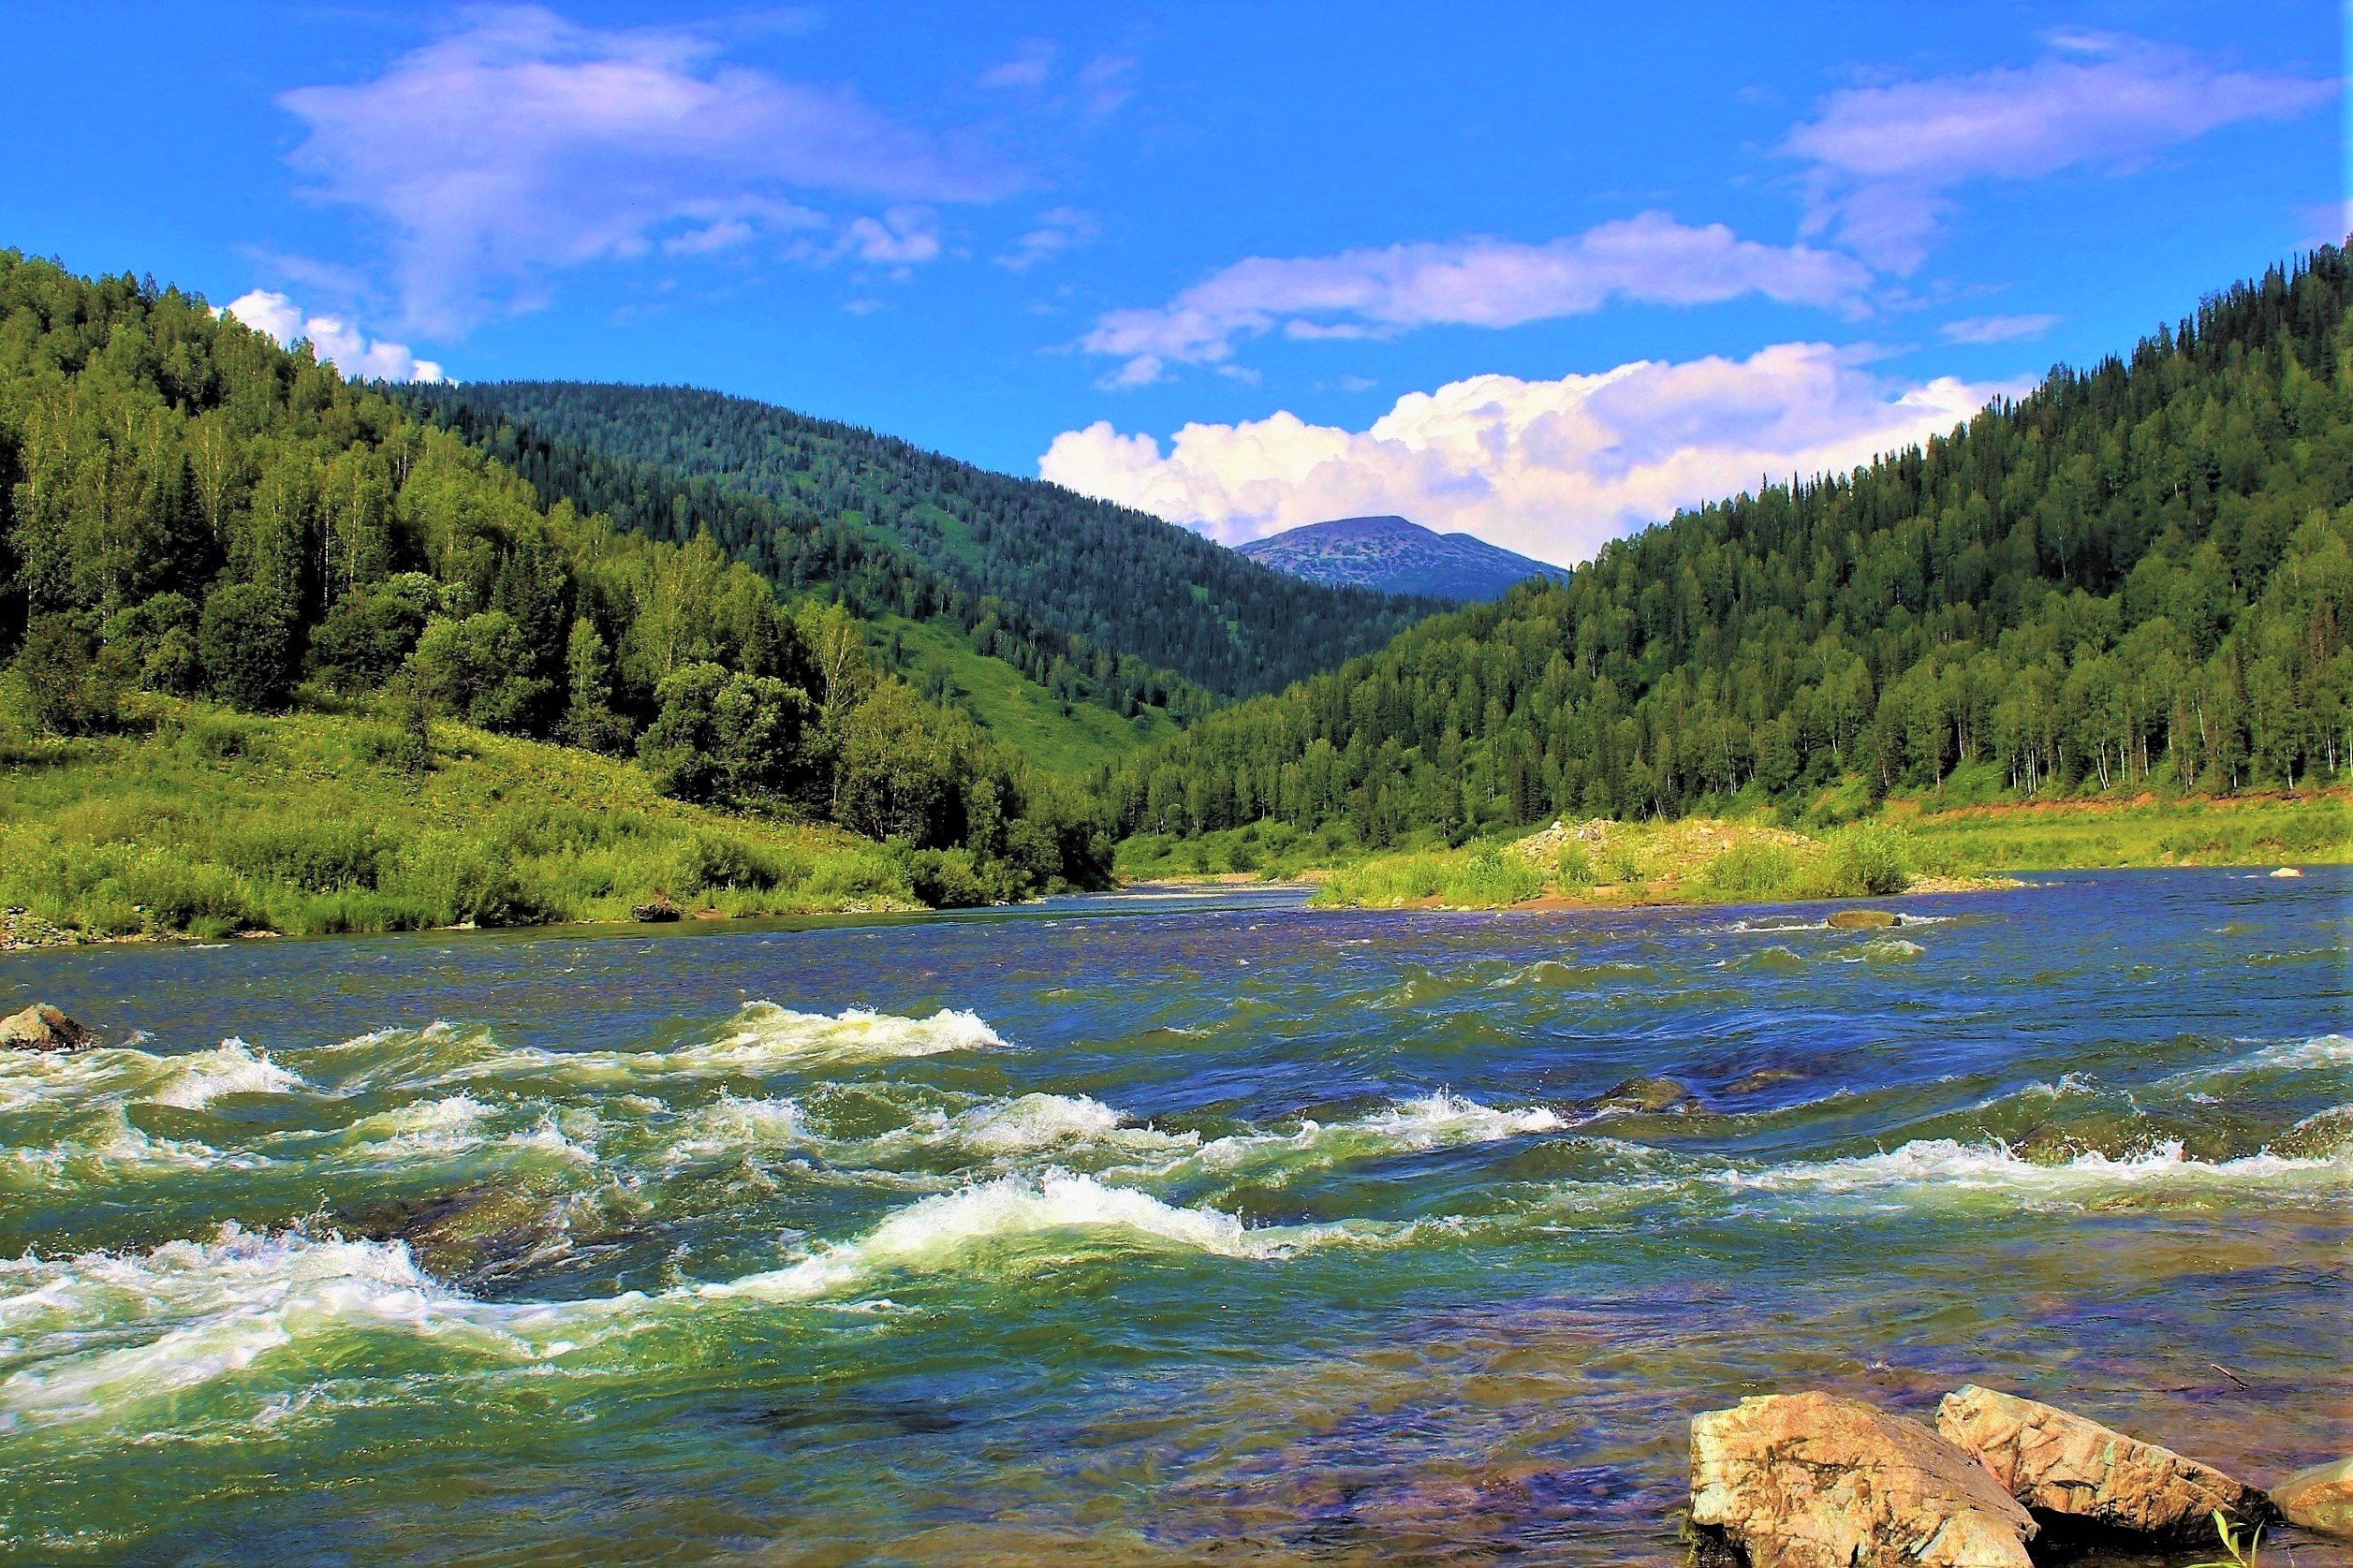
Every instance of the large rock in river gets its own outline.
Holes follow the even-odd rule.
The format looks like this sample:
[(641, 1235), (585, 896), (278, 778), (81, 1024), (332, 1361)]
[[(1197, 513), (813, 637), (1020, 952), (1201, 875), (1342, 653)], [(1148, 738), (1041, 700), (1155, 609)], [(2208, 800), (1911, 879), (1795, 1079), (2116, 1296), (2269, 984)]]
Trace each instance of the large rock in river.
[(0, 1048), (52, 1052), (76, 1050), (95, 1040), (94, 1033), (49, 1004), (36, 1004), (0, 1020)]
[(2162, 1544), (2210, 1544), (2213, 1538), (2213, 1514), (2218, 1510), (2243, 1521), (2262, 1522), (2276, 1517), (2265, 1494), (2214, 1469), (2048, 1404), (1971, 1385), (1945, 1397), (1937, 1412), (1937, 1431), (1976, 1457), (1994, 1478), (2046, 1526), (2067, 1534), (2120, 1534)]
[(1900, 927), (1903, 923), (1901, 916), (1894, 912), (1875, 908), (1841, 908), (1827, 916), (1827, 925), (1832, 930), (1880, 930)]
[(2353, 1458), (2299, 1472), (2271, 1490), (2272, 1501), (2289, 1521), (2306, 1530), (2353, 1539)]
[(1692, 1422), (1692, 1521), (1705, 1558), (1743, 1560), (1758, 1568), (2030, 1568), (2026, 1544), (2039, 1532), (2035, 1521), (1976, 1461), (1919, 1423), (1852, 1399), (1814, 1392), (1747, 1399), (1732, 1409), (1705, 1413)]

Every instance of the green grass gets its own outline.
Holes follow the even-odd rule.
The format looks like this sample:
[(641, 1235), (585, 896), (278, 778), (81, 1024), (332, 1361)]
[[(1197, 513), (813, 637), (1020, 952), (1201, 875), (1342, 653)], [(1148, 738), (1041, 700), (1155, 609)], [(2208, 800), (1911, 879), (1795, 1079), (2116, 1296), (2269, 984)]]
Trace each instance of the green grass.
[(963, 704), (992, 734), (1042, 769), (1077, 774), (1114, 761), (1138, 746), (1174, 733), (1177, 726), (1164, 714), (1151, 709), (1142, 726), (1088, 701), (1064, 704), (1005, 661), (981, 655), (940, 627), (888, 616), (873, 623), (876, 632), (885, 637), (896, 634), (908, 662), (908, 676), (920, 691), (941, 690), (949, 701)]
[(398, 736), (373, 715), (309, 712), (265, 718), (151, 697), (137, 699), (147, 734), (62, 740), (36, 736), (22, 721), (14, 678), (0, 683), (0, 902), (77, 936), (220, 935), (251, 930), (300, 934), (621, 918), (659, 891), (684, 907), (743, 916), (919, 906), (903, 860), (885, 847), (836, 829), (723, 814), (660, 798), (635, 766), (584, 753), (438, 723), (434, 768), (416, 778), (395, 766)]
[(2353, 859), (2353, 812), (2343, 796), (2314, 796), (2295, 799), (2269, 797), (2121, 802), (2089, 801), (1938, 811), (1934, 798), (1897, 804), (1890, 818), (1903, 824), (1922, 855), (1934, 862), (1990, 872), (2181, 865), (2340, 864)]

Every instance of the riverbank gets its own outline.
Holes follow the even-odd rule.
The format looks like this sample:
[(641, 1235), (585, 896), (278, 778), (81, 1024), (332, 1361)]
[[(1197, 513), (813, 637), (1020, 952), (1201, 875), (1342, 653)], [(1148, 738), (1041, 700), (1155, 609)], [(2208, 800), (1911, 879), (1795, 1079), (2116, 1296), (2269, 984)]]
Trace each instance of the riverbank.
[(194, 704), (158, 703), (150, 734), (67, 739), (0, 734), (0, 948), (267, 933), (300, 935), (627, 920), (634, 907), (667, 902), (685, 916), (740, 916), (923, 909), (904, 857), (839, 828), (722, 813), (660, 797), (643, 771), (618, 759), (437, 722), (430, 768), (404, 767), (398, 737), (379, 723), (316, 712), (259, 717)]
[(1563, 822), (1516, 841), (1408, 852), (1335, 867), (1318, 878), (1314, 902), (1331, 908), (1563, 909), (1833, 900), (1990, 889), (2019, 886), (2018, 872), (2239, 865), (2263, 868), (2343, 863), (2353, 857), (2353, 815), (2342, 796), (2182, 801), (2076, 802), (2064, 805), (1976, 806), (1947, 812), (1922, 810), (1920, 801), (1894, 802), (1877, 816), (1813, 833), (1763, 822), (1695, 817), (1669, 823)]

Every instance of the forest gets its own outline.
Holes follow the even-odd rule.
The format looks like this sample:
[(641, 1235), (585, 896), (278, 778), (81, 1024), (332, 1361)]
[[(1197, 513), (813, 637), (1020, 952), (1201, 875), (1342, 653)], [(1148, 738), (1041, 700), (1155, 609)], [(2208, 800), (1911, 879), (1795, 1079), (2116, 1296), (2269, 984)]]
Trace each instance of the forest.
[(1960, 775), (2019, 799), (2299, 788), (2341, 780), (2353, 738), (2353, 355), (2346, 252), (2329, 247), (2206, 300), (2191, 316), (2085, 372), (2056, 368), (2030, 396), (1987, 408), (1953, 432), (1853, 471), (1710, 504), (1610, 545), (1568, 579), (1423, 622), (1380, 651), (1272, 696), (1226, 709), (1100, 778), (1124, 832), (1190, 836), (1269, 822), (1381, 847), (1415, 835), (1453, 841), (1561, 816), (1659, 817), (1771, 805), (1786, 813), (1841, 780), (1860, 781), (1861, 808), (1895, 790), (1936, 797)]
[[(1377, 647), (1444, 603), (1308, 583), (1258, 565), (1187, 529), (1042, 482), (992, 473), (853, 426), (804, 417), (764, 403), (694, 388), (511, 381), (419, 389), (410, 395), (447, 411), (463, 407), (524, 427), (540, 437), (646, 464), (772, 502), (791, 537), (755, 563), (786, 577), (811, 544), (863, 535), (887, 542), (952, 580), (976, 601), (985, 595), (1114, 655), (1127, 655), (1224, 696), (1268, 693)], [(636, 506), (611, 514), (663, 527), (658, 508)], [(755, 550), (768, 518), (748, 513), (745, 547)]]
[(900, 847), (927, 902), (969, 902), (1104, 880), (1110, 846), (1093, 803), (1010, 755), (963, 713), (927, 699), (876, 663), (860, 623), (836, 593), (787, 596), (702, 530), (676, 542), (621, 528), (562, 499), (546, 506), (526, 480), (391, 401), (150, 279), (79, 279), (51, 264), (0, 251), (0, 637), (38, 726), (55, 735), (101, 735), (156, 722), (154, 702), (200, 697), (256, 713), (304, 710), (371, 714), (414, 773), (434, 768), (438, 720), (637, 759), (665, 796), (787, 820), (837, 825)]
[(703, 534), (787, 593), (820, 592), (836, 598), (861, 621), (891, 614), (941, 626), (980, 654), (1006, 662), (1064, 702), (1092, 702), (1131, 720), (1146, 708), (1159, 709), (1183, 725), (1215, 704), (1214, 696), (1179, 676), (1055, 628), (1020, 606), (956, 580), (837, 512), (829, 519), (804, 507), (789, 509), (721, 481), (553, 438), (477, 403), (473, 388), (419, 384), (397, 389), (400, 400), (420, 416), (451, 431), (531, 482), (545, 504), (564, 502), (655, 539), (684, 544)]

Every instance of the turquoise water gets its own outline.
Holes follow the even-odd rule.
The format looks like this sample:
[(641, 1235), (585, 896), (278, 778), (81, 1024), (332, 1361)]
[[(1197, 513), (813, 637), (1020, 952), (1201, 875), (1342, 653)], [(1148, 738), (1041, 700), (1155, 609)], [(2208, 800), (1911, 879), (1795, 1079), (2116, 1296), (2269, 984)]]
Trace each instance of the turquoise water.
[(1081, 901), (958, 918), (621, 934), (459, 935), (29, 954), (7, 960), (13, 1001), (52, 1000), (124, 1044), (66, 1058), (0, 1058), (0, 1542), (14, 1561), (211, 1562), (1635, 1563), (1674, 1561), (1689, 1414), (1755, 1391), (1824, 1385), (1914, 1411), (1972, 1378), (2052, 1399), (2263, 1480), (2353, 1447), (2346, 1389), (2353, 1106), (2347, 875), (2186, 872), (2061, 876), (2032, 891), (1906, 900), (1899, 931), (1832, 932), (1808, 909), (1492, 916), (1316, 913), (1281, 893)]

